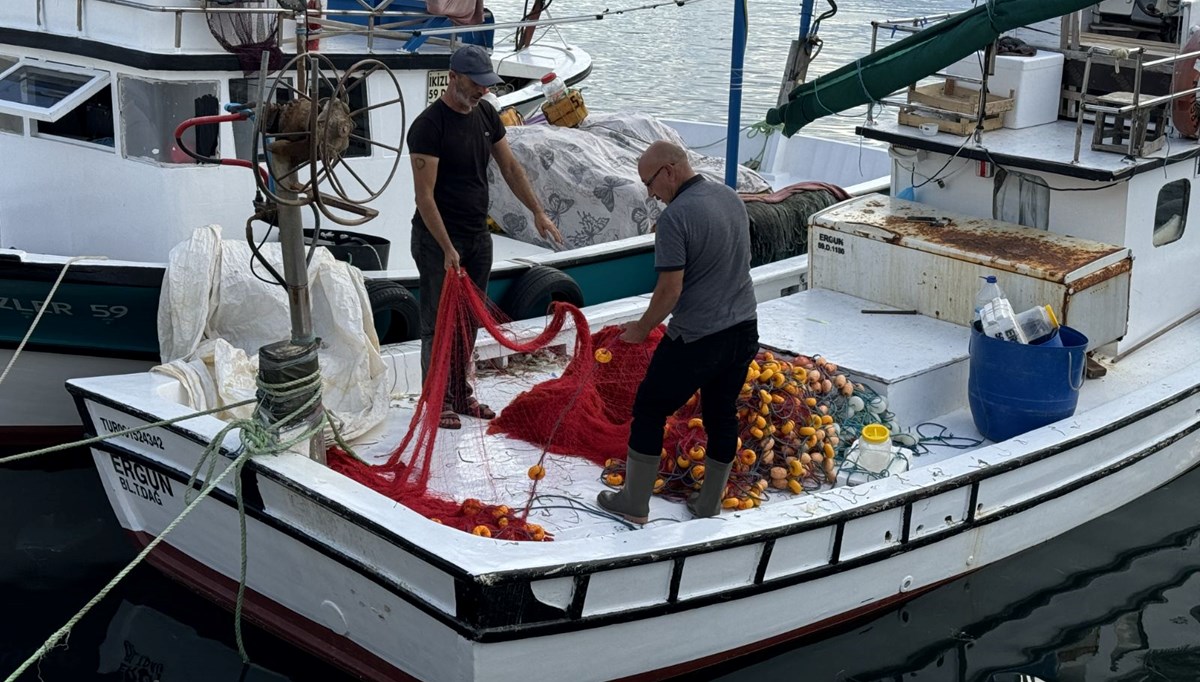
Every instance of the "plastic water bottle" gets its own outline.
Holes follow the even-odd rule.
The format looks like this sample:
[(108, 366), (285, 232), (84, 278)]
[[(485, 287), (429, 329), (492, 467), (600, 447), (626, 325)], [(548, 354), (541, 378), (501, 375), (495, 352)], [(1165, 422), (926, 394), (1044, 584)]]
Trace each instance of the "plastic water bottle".
[(563, 82), (553, 71), (544, 75), (541, 79), (541, 88), (547, 103), (553, 103), (563, 98), (566, 94), (566, 88)]
[(1060, 325), (1050, 305), (1045, 305), (1032, 308), (1015, 315), (1016, 322), (1026, 340), (1032, 344), (1036, 344), (1053, 334)]
[(974, 306), (974, 315), (973, 320), (978, 322), (981, 318), (981, 309), (993, 300), (998, 298), (1002, 299), (1007, 298), (997, 283), (997, 278), (991, 274), (987, 276), (981, 276), (981, 279), (985, 280), (976, 296)]
[(863, 469), (878, 474), (887, 469), (892, 462), (892, 452), (890, 432), (888, 428), (881, 424), (869, 424), (864, 426), (856, 445), (858, 451), (857, 466)]

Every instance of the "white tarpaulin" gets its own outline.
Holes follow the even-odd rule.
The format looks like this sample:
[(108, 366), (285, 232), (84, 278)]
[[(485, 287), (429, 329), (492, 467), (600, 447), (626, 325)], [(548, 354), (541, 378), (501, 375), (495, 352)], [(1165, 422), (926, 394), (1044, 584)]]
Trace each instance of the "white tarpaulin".
[[(654, 140), (669, 140), (687, 149), (677, 132), (648, 115), (630, 113), (592, 114), (576, 129), (547, 125), (509, 126), (506, 137), (547, 212), (562, 233), (565, 245), (560, 247), (540, 238), (533, 226), (532, 215), (507, 186), (494, 160), (488, 167), (489, 197), (488, 213), (507, 235), (524, 242), (559, 250), (583, 247), (649, 233), (663, 206), (649, 195), (637, 172), (637, 159)], [(725, 160), (688, 152), (694, 170), (717, 182), (723, 182)], [(737, 188), (739, 192), (768, 192), (771, 188), (758, 173), (739, 165)]]
[[(251, 250), (244, 240), (222, 240), (218, 225), (196, 229), (191, 239), (172, 248), (159, 304), (158, 325), (163, 364), (154, 369), (182, 381), (192, 409), (206, 410), (255, 397), (259, 347), (289, 338), (291, 326), (286, 293), (282, 286), (261, 281), (255, 274), (271, 279), (260, 263), (251, 270)], [(341, 421), (340, 429), (347, 438), (360, 435), (384, 420), (390, 402), (388, 370), (382, 359), (361, 272), (318, 248), (308, 268), (314, 332), (321, 341), (319, 354), (324, 406)], [(278, 272), (283, 270), (279, 243), (265, 244), (260, 251)], [(222, 413), (223, 418), (251, 416), (253, 405)]]

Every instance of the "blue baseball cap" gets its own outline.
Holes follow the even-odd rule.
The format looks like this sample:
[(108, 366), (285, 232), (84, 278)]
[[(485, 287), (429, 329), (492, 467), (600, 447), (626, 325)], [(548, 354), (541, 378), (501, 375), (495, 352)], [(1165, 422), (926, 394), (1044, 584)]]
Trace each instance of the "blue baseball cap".
[(493, 86), (504, 82), (501, 78), (497, 76), (493, 70), (490, 57), (482, 47), (472, 44), (468, 44), (455, 51), (450, 58), (450, 70), (468, 76), (472, 81), (481, 86)]

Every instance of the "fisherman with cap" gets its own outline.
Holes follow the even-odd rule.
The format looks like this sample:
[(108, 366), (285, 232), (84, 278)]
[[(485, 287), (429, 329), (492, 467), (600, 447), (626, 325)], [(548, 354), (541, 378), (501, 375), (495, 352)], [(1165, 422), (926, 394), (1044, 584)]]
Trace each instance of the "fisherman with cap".
[[(519, 200), (532, 212), (538, 234), (562, 244), (561, 234), (543, 209), (505, 137), (506, 131), (494, 107), (478, 105), (491, 87), (503, 81), (494, 73), (488, 53), (478, 45), (466, 45), (451, 54), (448, 89), (413, 121), (406, 137), (412, 166), (417, 211), (413, 218), (411, 249), (420, 277), (421, 355), (422, 375), (428, 374), (438, 303), (446, 271), (462, 269), (480, 289), (486, 289), (493, 258), (491, 236), (487, 227), (488, 190), (487, 167), (493, 157), (504, 180)], [(454, 357), (439, 424), (441, 428), (461, 428), (460, 414), (490, 420), (496, 413), (475, 399), (467, 380), (467, 364), (470, 360), (475, 333), (469, 329), (466, 357)]]

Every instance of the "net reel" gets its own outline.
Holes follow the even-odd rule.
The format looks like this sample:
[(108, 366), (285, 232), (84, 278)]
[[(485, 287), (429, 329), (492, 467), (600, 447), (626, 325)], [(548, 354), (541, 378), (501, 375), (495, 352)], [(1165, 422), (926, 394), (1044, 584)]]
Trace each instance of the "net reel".
[[(260, 81), (255, 133), (266, 158), (267, 178), (257, 177), (259, 191), (277, 205), (310, 206), (330, 221), (347, 226), (361, 225), (377, 216), (379, 212), (364, 205), (378, 198), (387, 188), (398, 170), (405, 130), (402, 122), (395, 140), (380, 141), (359, 132), (369, 130), (367, 123), (370, 112), (399, 105), (399, 121), (405, 121), (406, 113), (402, 92), (395, 74), (379, 60), (367, 59), (357, 62), (340, 75), (331, 60), (318, 52), (296, 55), (273, 75)], [(355, 169), (345, 155), (352, 142), (393, 153), (390, 163), (365, 158), (366, 164), (375, 166), (370, 174)], [(357, 88), (366, 88), (370, 79), (373, 93), (384, 98), (354, 110), (350, 97)]]

